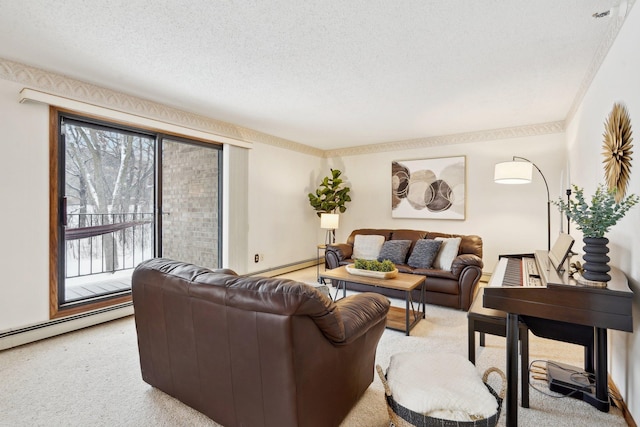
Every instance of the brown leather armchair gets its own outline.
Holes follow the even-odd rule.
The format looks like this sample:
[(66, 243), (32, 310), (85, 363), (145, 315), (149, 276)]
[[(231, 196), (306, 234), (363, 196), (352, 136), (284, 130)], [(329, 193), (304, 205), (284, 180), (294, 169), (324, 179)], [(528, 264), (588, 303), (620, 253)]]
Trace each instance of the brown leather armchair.
[(290, 280), (258, 277), (241, 277), (228, 270), (215, 272), (193, 265), (166, 259), (153, 259), (142, 263), (135, 269), (132, 279), (132, 291), (142, 376), (144, 381), (203, 413), (226, 427), (243, 426), (260, 427), (314, 426), (323, 427), (339, 425), (373, 380), (376, 348), (384, 329), (389, 302), (386, 297), (373, 293), (363, 293), (334, 302), (312, 286)]

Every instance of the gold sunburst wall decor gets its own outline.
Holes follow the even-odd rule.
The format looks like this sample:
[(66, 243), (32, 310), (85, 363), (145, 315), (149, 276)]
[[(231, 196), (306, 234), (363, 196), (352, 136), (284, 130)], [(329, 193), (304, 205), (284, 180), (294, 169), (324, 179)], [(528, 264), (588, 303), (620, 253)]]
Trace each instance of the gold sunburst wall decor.
[(632, 147), (632, 132), (630, 118), (626, 107), (616, 102), (605, 124), (605, 128), (603, 145), (603, 149), (605, 176), (609, 190), (616, 190), (615, 200), (619, 203), (624, 198), (630, 177)]

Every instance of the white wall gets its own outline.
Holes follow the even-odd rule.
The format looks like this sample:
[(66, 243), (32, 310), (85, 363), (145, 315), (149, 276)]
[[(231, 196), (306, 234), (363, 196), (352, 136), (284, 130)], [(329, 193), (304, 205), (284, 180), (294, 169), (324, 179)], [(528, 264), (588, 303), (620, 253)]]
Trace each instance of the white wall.
[[(551, 200), (556, 200), (560, 193), (560, 175), (566, 164), (565, 155), (564, 134), (547, 135), (431, 147), (418, 149), (343, 157), (332, 160), (333, 166), (343, 171), (352, 188), (352, 202), (342, 216), (337, 238), (343, 242), (352, 230), (358, 228), (407, 228), (459, 234), (477, 234), (483, 238), (484, 272), (491, 272), (500, 254), (531, 252), (536, 249), (547, 249), (547, 192), (541, 176), (534, 170), (533, 183), (526, 185), (502, 185), (493, 182), (494, 165), (499, 162), (511, 160), (514, 155), (529, 159), (541, 169), (548, 182)], [(401, 160), (456, 156), (466, 155), (467, 177), (466, 220), (454, 220), (395, 219), (391, 217), (391, 161)], [(560, 214), (553, 204), (551, 210), (552, 243), (557, 235), (560, 223)]]
[(49, 242), (48, 226), (49, 220), (49, 201), (48, 106), (18, 102), (18, 95), (21, 85), (0, 79), (0, 128), (2, 132), (2, 154), (0, 158), (0, 222), (3, 226), (0, 248), (0, 270), (2, 274), (0, 281), (0, 330), (21, 326), (49, 319), (49, 282), (48, 278)]
[[(567, 140), (571, 162), (571, 179), (574, 184), (585, 188), (585, 192), (591, 195), (599, 182), (604, 182), (604, 170), (602, 164), (602, 137), (605, 122), (615, 102), (621, 102), (628, 108), (634, 133), (634, 152), (628, 194), (640, 194), (640, 166), (637, 147), (640, 134), (640, 58), (637, 51), (640, 40), (640, 9), (636, 6), (632, 10), (592, 84), (577, 113), (570, 122), (567, 129)], [(621, 269), (628, 277), (630, 286), (634, 293), (633, 305), (634, 333), (609, 332), (610, 372), (614, 381), (620, 390), (636, 422), (640, 419), (640, 264), (638, 260), (640, 256), (640, 207), (635, 207), (609, 232), (611, 264)], [(574, 232), (575, 239), (581, 239), (580, 232)]]
[[(324, 241), (324, 236), (319, 226), (319, 219), (308, 201), (307, 194), (315, 190), (320, 181), (319, 175), (325, 176), (330, 172), (321, 170), (322, 158), (264, 144), (256, 143), (249, 153), (249, 195), (248, 272), (262, 271), (293, 263), (316, 258), (316, 245)], [(263, 259), (258, 263), (254, 262), (254, 254), (263, 254)]]

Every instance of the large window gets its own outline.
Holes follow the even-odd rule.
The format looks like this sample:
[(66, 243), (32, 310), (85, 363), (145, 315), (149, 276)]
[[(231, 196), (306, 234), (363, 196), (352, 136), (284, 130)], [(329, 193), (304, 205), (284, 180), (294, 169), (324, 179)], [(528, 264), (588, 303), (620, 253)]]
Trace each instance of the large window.
[(160, 255), (215, 268), (220, 265), (220, 200), (221, 166), (220, 146), (88, 118), (52, 109), (55, 136), (52, 140), (51, 253), (51, 308), (52, 316), (87, 310), (127, 301), (130, 297), (132, 270), (142, 261)]

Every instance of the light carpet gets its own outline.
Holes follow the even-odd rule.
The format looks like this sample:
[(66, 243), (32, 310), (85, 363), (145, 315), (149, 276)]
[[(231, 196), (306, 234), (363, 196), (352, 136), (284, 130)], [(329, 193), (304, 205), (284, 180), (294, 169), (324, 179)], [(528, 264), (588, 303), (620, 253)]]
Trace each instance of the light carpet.
[[(0, 426), (219, 426), (205, 416), (143, 382), (140, 373), (135, 328), (133, 316), (0, 352)], [(407, 351), (423, 353), (442, 352), (467, 355), (467, 325), (466, 312), (428, 305), (426, 318), (418, 323), (408, 338), (401, 332), (386, 329), (378, 346), (377, 361), (385, 370), (393, 353)], [(616, 407), (608, 413), (602, 413), (584, 402), (571, 398), (550, 397), (531, 389), (529, 409), (519, 408), (519, 426), (627, 426), (620, 412)], [(385, 427), (389, 425), (382, 384), (376, 373), (373, 383), (343, 422), (341, 427)], [(530, 360), (550, 359), (578, 366), (582, 365), (582, 347), (530, 336)], [(479, 374), (492, 365), (505, 370), (505, 339), (487, 335), (486, 347), (477, 350), (477, 367)], [(501, 384), (497, 377), (491, 375), (489, 383), (497, 390)], [(499, 423), (502, 427), (506, 421), (503, 411)], [(308, 277), (292, 275), (296, 279), (309, 281)], [(538, 382), (537, 387), (542, 389), (547, 385)]]

